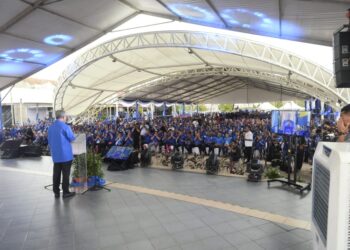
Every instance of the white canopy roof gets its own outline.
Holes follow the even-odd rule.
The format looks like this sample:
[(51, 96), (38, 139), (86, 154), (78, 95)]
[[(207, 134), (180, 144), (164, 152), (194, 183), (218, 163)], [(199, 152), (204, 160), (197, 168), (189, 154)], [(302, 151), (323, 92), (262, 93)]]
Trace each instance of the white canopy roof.
[(12, 103), (18, 103), (22, 102), (24, 104), (46, 104), (51, 106), (53, 102), (55, 91), (56, 86), (56, 82), (47, 80), (42, 80), (30, 78), (25, 79), (27, 80), (22, 81), (14, 86), (14, 87), (7, 90), (2, 93), (2, 101), (1, 99), (2, 104), (9, 105)]
[(194, 1), (180, 0), (80, 0), (0, 0), (0, 90), (23, 79), (48, 66), (112, 30), (136, 15), (141, 13), (164, 17), (172, 20), (176, 20), (250, 33), (327, 45), (331, 45), (332, 35), (335, 30), (346, 22), (345, 13), (349, 6), (348, 0), (326, 1), (319, 0), (311, 1), (301, 0), (297, 1), (285, 0), (198, 0)]
[(55, 109), (64, 109), (73, 115), (77, 115), (91, 108), (101, 109), (106, 105), (115, 105), (118, 99), (149, 101), (159, 101), (203, 103), (252, 103), (270, 101), (304, 99), (312, 96), (328, 102), (334, 106), (340, 99), (347, 103), (349, 99), (349, 92), (336, 89), (332, 72), (299, 56), (272, 46), (234, 36), (207, 32), (183, 31), (172, 30), (168, 31), (161, 30), (142, 33), (137, 33), (115, 38), (88, 50), (73, 61), (61, 75), (55, 100)]
[(291, 101), (286, 103), (280, 108), (278, 109), (280, 110), (304, 110), (305, 108), (300, 106), (293, 101)]
[(260, 105), (258, 105), (260, 106), (256, 109), (266, 111), (276, 110), (277, 108), (269, 102), (265, 102)]

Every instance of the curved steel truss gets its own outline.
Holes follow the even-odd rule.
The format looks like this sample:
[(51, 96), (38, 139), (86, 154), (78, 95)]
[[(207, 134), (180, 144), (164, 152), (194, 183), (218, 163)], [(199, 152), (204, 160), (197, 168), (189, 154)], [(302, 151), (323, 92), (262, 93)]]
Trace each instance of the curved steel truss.
[[(159, 84), (173, 79), (177, 79), (189, 77), (196, 75), (231, 75), (262, 79), (285, 85), (291, 88), (300, 90), (311, 96), (317, 97), (335, 107), (339, 100), (346, 103), (350, 103), (350, 93), (348, 89), (339, 89), (335, 88), (334, 76), (330, 71), (319, 65), (313, 63), (295, 55), (279, 49), (255, 42), (241, 39), (231, 36), (227, 36), (219, 34), (187, 31), (159, 31), (126, 36), (107, 42), (89, 50), (80, 56), (75, 60), (64, 70), (59, 79), (59, 83), (54, 102), (55, 109), (62, 109), (64, 96), (70, 81), (84, 69), (96, 61), (108, 56), (125, 51), (147, 48), (170, 47), (189, 48), (215, 51), (233, 54), (271, 64), (291, 72), (292, 74), (281, 75), (270, 72), (263, 72), (255, 70), (242, 68), (222, 67), (211, 67), (201, 68), (184, 72), (177, 72), (157, 77), (134, 85), (120, 92), (112, 93), (109, 98), (104, 101), (104, 103), (109, 103), (115, 98), (120, 98), (126, 94), (146, 86)], [(88, 107), (101, 104), (101, 102), (97, 103), (93, 103)]]
[[(211, 68), (206, 67), (197, 69), (174, 72), (166, 76), (154, 78), (148, 81), (136, 84), (118, 92), (117, 96), (114, 92), (102, 102), (97, 103), (90, 108), (83, 112), (76, 118), (76, 122), (82, 121), (87, 117), (93, 117), (106, 108), (114, 105), (118, 100), (128, 96), (130, 94), (146, 88), (157, 86), (176, 80), (184, 80), (202, 76), (220, 76), (227, 77), (231, 76), (243, 78), (248, 78), (256, 80), (256, 79), (269, 82), (270, 89), (278, 89), (277, 91), (269, 90), (280, 94), (281, 83), (284, 83), (282, 88), (287, 89), (294, 90), (294, 93), (308, 93), (313, 92), (319, 98), (326, 98), (327, 94), (321, 89), (316, 89), (304, 82), (297, 80), (288, 79), (288, 76), (279, 75), (268, 72), (261, 72), (253, 70), (240, 68), (219, 67)], [(214, 92), (209, 95), (203, 93), (203, 97), (199, 97), (194, 100), (194, 103), (199, 103), (213, 97), (221, 95), (228, 92), (243, 88), (251, 84), (245, 80), (235, 82), (229, 81), (223, 86), (221, 91)], [(258, 86), (253, 84), (253, 88)], [(305, 94), (306, 97), (309, 94)]]

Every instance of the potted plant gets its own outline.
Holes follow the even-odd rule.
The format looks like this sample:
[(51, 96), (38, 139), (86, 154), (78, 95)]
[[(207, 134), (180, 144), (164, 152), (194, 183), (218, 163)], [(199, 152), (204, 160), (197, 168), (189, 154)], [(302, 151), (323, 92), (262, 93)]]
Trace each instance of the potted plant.
[(104, 175), (104, 173), (102, 169), (102, 159), (101, 155), (96, 153), (92, 150), (88, 150), (87, 155), (87, 170), (88, 182), (88, 186), (95, 186), (93, 185), (101, 186), (105, 184), (105, 180), (103, 179)]
[(87, 181), (86, 180), (84, 181), (81, 176), (80, 171), (79, 169), (83, 161), (84, 163), (85, 159), (85, 156), (86, 155), (82, 154), (74, 157), (72, 164), (73, 169), (71, 186), (76, 187), (78, 187), (85, 184), (83, 183)]
[(98, 154), (96, 153), (92, 150), (88, 150), (86, 154), (87, 155), (82, 154), (75, 157), (72, 163), (73, 169), (72, 177), (72, 181), (71, 185), (76, 187), (84, 184), (85, 181), (80, 178), (82, 178), (79, 172), (79, 168), (86, 157), (87, 176), (88, 178), (87, 180), (88, 186), (101, 186), (105, 184), (105, 180), (103, 179), (104, 175), (104, 173), (102, 169), (102, 157)]
[(264, 175), (269, 179), (273, 179), (280, 178), (281, 176), (280, 171), (276, 168), (272, 167), (268, 167)]

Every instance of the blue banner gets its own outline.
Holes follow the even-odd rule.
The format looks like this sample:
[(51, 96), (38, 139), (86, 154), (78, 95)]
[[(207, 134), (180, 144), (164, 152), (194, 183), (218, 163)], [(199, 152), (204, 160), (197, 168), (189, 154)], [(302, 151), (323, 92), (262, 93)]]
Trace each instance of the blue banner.
[(299, 112), (298, 114), (298, 118), (297, 125), (301, 126), (302, 127), (306, 127), (310, 126), (310, 113), (306, 111), (304, 112)]
[(139, 105), (138, 101), (136, 101), (135, 106), (135, 110), (133, 118), (138, 119), (140, 118), (139, 109)]
[(106, 157), (106, 158), (110, 159), (123, 160), (127, 160), (132, 152), (133, 152), (133, 148), (130, 147), (114, 146), (107, 152)]

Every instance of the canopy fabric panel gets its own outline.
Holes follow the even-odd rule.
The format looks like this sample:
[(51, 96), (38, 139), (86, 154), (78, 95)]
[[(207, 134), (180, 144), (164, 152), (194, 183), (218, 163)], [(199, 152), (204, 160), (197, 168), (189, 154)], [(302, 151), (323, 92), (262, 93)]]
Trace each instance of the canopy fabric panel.
[(260, 87), (256, 87), (247, 85), (241, 88), (215, 97), (206, 101), (209, 103), (253, 103), (270, 102), (281, 101), (281, 99), (284, 101), (298, 100), (303, 98), (299, 95), (288, 95), (286, 94), (280, 95), (276, 92), (272, 92)]
[(259, 106), (257, 109), (260, 110), (268, 111), (272, 110), (276, 110), (277, 108), (269, 102), (265, 102), (260, 105)]
[(123, 0), (135, 9), (151, 13), (165, 16), (169, 18), (175, 18), (187, 22), (249, 33), (269, 36), (308, 42), (326, 45), (331, 45), (332, 41), (333, 32), (347, 22), (345, 15), (349, 5), (349, 0), (328, 1), (318, 0), (311, 1), (305, 0), (263, 0), (199, 0), (192, 1), (184, 0), (151, 0), (147, 1), (137, 0)]
[[(215, 33), (184, 31), (154, 31), (121, 37), (97, 46), (86, 52), (64, 71), (55, 100), (55, 109), (63, 108), (74, 115), (79, 115), (79, 99), (94, 98), (94, 93), (103, 93), (104, 99), (93, 102), (100, 107), (113, 104), (118, 100), (131, 100), (179, 103), (202, 103), (209, 102), (224, 103), (228, 101), (236, 103), (243, 102), (252, 103), (270, 101), (303, 99), (312, 96), (335, 105), (339, 99), (349, 103), (349, 92), (336, 90), (332, 72), (318, 65), (297, 56), (274, 47), (231, 36), (220, 35)], [(75, 105), (69, 105), (72, 100)]]
[[(345, 13), (349, 6), (348, 0), (328, 1), (317, 0), (313, 1), (299, 0), (249, 0), (198, 0), (194, 1), (180, 0), (86, 0), (55, 1), (49, 0), (1, 0), (0, 5), (0, 77), (14, 77), (11, 82), (0, 82), (0, 90), (25, 78), (57, 61), (112, 30), (138, 14), (145, 14), (207, 26), (255, 34), (327, 45), (331, 45), (333, 32), (346, 22)], [(208, 58), (214, 64), (225, 64), (226, 59)], [(187, 56), (188, 64), (192, 64), (193, 60)], [(168, 61), (177, 61), (175, 56)], [(153, 63), (153, 67), (157, 66), (158, 61)], [(167, 73), (163, 68), (162, 74)]]
[(137, 11), (121, 2), (112, 0), (103, 0), (99, 1), (91, 0), (57, 1), (45, 0), (1, 0), (0, 6), (0, 77), (13, 78), (10, 82), (6, 81), (0, 81), (0, 90), (25, 78), (46, 67), (86, 45), (115, 28), (122, 23), (136, 15)]
[(300, 106), (293, 101), (292, 101), (285, 103), (281, 108), (280, 106), (279, 110), (305, 110), (305, 108)]

